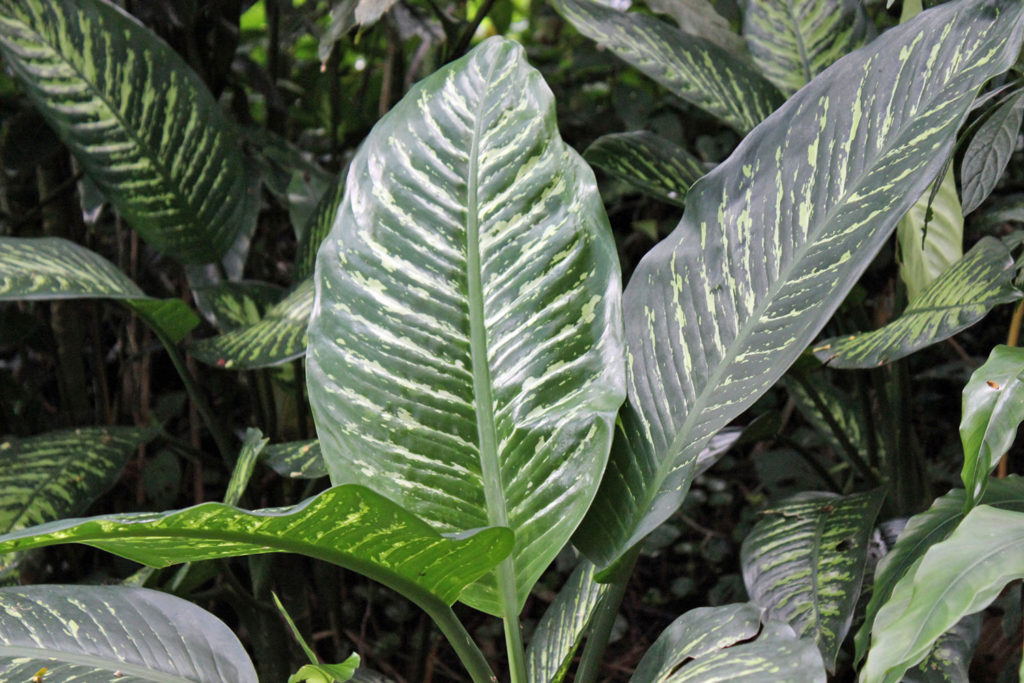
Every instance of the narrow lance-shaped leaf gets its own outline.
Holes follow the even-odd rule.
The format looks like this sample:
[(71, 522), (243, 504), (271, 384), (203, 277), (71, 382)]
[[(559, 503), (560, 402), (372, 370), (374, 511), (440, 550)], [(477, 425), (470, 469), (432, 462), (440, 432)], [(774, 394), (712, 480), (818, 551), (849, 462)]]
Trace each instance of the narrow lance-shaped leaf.
[(257, 674), (244, 648), (229, 628), (214, 615), (180, 598), (153, 590), (110, 586), (38, 585), (0, 588), (0, 676), (6, 681), (58, 681), (156, 683), (257, 683)]
[(739, 132), (746, 133), (764, 119), (784, 101), (782, 94), (757, 71), (750, 62), (698, 36), (687, 34), (656, 18), (636, 13), (620, 12), (594, 0), (553, 0), (552, 5), (584, 35), (607, 47), (619, 57), (688, 102), (716, 116)]
[(863, 580), (868, 542), (874, 522), (885, 496), (885, 489), (842, 497), (831, 494), (810, 492), (785, 500), (765, 511), (765, 518), (757, 523), (743, 542), (741, 553), (744, 581), (752, 602), (766, 608), (769, 617), (788, 623), (800, 637), (807, 638), (817, 645), (829, 670), (834, 670), (836, 656), (850, 626)]
[(791, 94), (802, 87), (834, 62), (863, 44), (867, 36), (868, 24), (860, 0), (758, 0), (747, 3), (743, 18), (742, 30), (753, 59), (764, 75), (784, 93)]
[(289, 294), (269, 309), (259, 322), (231, 330), (223, 334), (195, 342), (190, 350), (197, 359), (208, 364), (235, 370), (243, 370), (275, 366), (300, 357), (305, 353), (309, 317), (313, 308), (314, 288), (312, 278), (301, 283)]
[(89, 176), (141, 236), (156, 249), (187, 263), (208, 263), (222, 257), (255, 216), (256, 203), (249, 196), (250, 181), (232, 125), (199, 78), (171, 48), (115, 5), (95, 0), (0, 0), (0, 51), (34, 103), (73, 152)]
[(745, 138), (731, 157), (691, 188), (684, 217), (672, 235), (649, 252), (633, 274), (623, 300), (628, 348), (629, 402), (620, 413), (621, 426), (601, 490), (575, 541), (600, 566), (612, 564), (671, 514), (687, 493), (698, 453), (713, 434), (748, 407), (780, 377), (830, 317), (902, 216), (939, 170), (979, 86), (1011, 64), (1020, 45), (1022, 4), (1009, 0), (946, 3), (884, 34), (869, 46), (839, 60)]
[(792, 628), (781, 622), (762, 622), (760, 609), (748, 603), (693, 609), (675, 620), (658, 638), (641, 660), (629, 682), (634, 683), (712, 683), (738, 681), (745, 683), (824, 683), (826, 677), (820, 654), (811, 641), (798, 638)]
[(646, 4), (654, 11), (670, 15), (684, 33), (703, 37), (734, 54), (744, 54), (747, 48), (743, 38), (733, 30), (728, 20), (718, 13), (709, 0), (646, 0)]
[(308, 221), (298, 244), (294, 276), (297, 281), (306, 279), (313, 274), (317, 252), (320, 246), (329, 233), (344, 195), (346, 170), (339, 173), (325, 191)]
[(1009, 250), (997, 239), (987, 236), (915, 298), (900, 317), (882, 328), (869, 332), (824, 340), (813, 349), (816, 356), (832, 368), (871, 368), (891, 362), (951, 337), (982, 319), (995, 306), (1021, 299), (1021, 292), (1013, 286), (1014, 266)]
[(690, 187), (706, 172), (700, 161), (679, 145), (646, 131), (605, 135), (594, 142), (584, 153), (584, 157), (590, 164), (654, 197), (679, 206), (684, 206), (684, 199)]
[(516, 534), (516, 551), (503, 569), (501, 602), (492, 576), (462, 595), (462, 600), (490, 613), (520, 609), (536, 579), (564, 545), (591, 502), (607, 457), (613, 419), (624, 395), (618, 259), (591, 170), (557, 135), (553, 97), (538, 73), (527, 64), (520, 45), (494, 37), (420, 83), (375, 126), (351, 164), (344, 201), (331, 234), (320, 249), (316, 273), (317, 294), (307, 360), (310, 397), (325, 460), (334, 482), (357, 482), (372, 487), (444, 531), (463, 531), (483, 526), (510, 526)]
[(173, 342), (179, 341), (200, 322), (198, 318), (181, 299), (158, 300), (145, 295), (141, 289), (111, 263), (99, 255), (70, 241), (59, 238), (30, 238), (0, 237), (0, 301), (69, 299), (78, 298), (102, 298), (115, 300), (137, 313), (148, 324), (165, 335)]
[(861, 683), (898, 683), (908, 669), (926, 657), (936, 640), (963, 616), (979, 612), (992, 602), (1009, 582), (1024, 577), (1024, 513), (999, 509), (982, 505), (973, 509), (947, 539), (931, 547), (895, 587), (891, 596), (878, 613), (872, 626), (873, 641), (859, 679)]
[(1006, 167), (1014, 150), (1024, 114), (1024, 90), (1020, 90), (1008, 96), (979, 128), (965, 151), (961, 167), (961, 174), (963, 190), (963, 215), (968, 214), (975, 210), (992, 192)]
[(179, 563), (273, 552), (292, 552), (327, 561), (366, 575), (421, 603), (434, 597), (451, 605), (464, 587), (494, 567), (512, 548), (512, 534), (507, 529), (487, 528), (457, 539), (443, 537), (421, 520), (376, 493), (357, 485), (336, 486), (295, 506), (248, 511), (220, 503), (206, 503), (181, 510), (161, 513), (127, 513), (57, 521), (0, 536), (0, 553), (66, 543), (83, 543), (156, 568)]
[(991, 472), (1014, 441), (1018, 427), (1024, 419), (1024, 349), (1001, 345), (994, 348), (986, 362), (973, 373), (963, 392), (960, 434), (964, 449), (964, 464), (961, 475), (966, 491), (965, 512), (982, 499)]
[(963, 256), (964, 219), (951, 166), (945, 173), (934, 197), (931, 190), (924, 193), (898, 224), (897, 229), (900, 275), (907, 288), (908, 301), (914, 302), (926, 288)]

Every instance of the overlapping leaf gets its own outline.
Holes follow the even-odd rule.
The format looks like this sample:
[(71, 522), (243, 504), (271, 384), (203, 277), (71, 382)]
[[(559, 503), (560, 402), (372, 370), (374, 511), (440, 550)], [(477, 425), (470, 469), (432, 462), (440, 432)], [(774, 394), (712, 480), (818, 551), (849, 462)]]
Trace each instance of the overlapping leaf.
[[(307, 361), (309, 391), (324, 457), (334, 483), (354, 481), (373, 487), (444, 531), (462, 531), (487, 525), (512, 527), (516, 535), (516, 549), (501, 583), (515, 592), (519, 606), (504, 596), (501, 602), (517, 612), (534, 582), (568, 539), (592, 499), (606, 460), (614, 417), (624, 395), (618, 260), (591, 170), (556, 134), (553, 96), (515, 43), (494, 37), (417, 86), (374, 128), (350, 166), (345, 198), (333, 230), (318, 253), (317, 294)], [(493, 579), (464, 592), (462, 600), (487, 612), (500, 613)]]
[(961, 167), (961, 174), (963, 190), (963, 214), (968, 214), (975, 210), (991, 193), (1006, 167), (1014, 150), (1024, 114), (1024, 90), (1020, 90), (1009, 95), (977, 130), (965, 152)]
[(781, 104), (784, 98), (748, 61), (703, 38), (685, 33), (656, 18), (636, 13), (624, 13), (592, 0), (553, 0), (554, 7), (584, 35), (608, 48), (619, 57), (685, 100), (716, 116), (739, 132), (746, 133), (764, 119)]
[(237, 370), (243, 370), (274, 366), (300, 357), (305, 353), (308, 321), (313, 308), (314, 288), (312, 278), (301, 283), (289, 294), (268, 310), (259, 322), (232, 330), (217, 336), (201, 340), (192, 345), (191, 352), (198, 360), (220, 367)]
[(189, 682), (200, 683), (257, 683), (257, 674), (242, 644), (226, 625), (210, 613), (176, 596), (142, 588), (71, 585), (36, 585), (0, 589), (0, 676), (5, 681), (63, 681), (145, 683)]
[(686, 194), (693, 183), (706, 173), (700, 161), (683, 148), (657, 135), (644, 131), (603, 135), (585, 151), (584, 157), (590, 164), (652, 196), (683, 207)]
[(784, 93), (790, 94), (802, 87), (838, 59), (862, 45), (867, 37), (868, 24), (860, 0), (759, 0), (746, 4), (742, 30), (753, 59), (764, 75)]
[(139, 287), (107, 260), (95, 253), (70, 241), (59, 238), (30, 238), (0, 237), (0, 301), (87, 298), (104, 298), (116, 300), (137, 313), (151, 326), (164, 334), (173, 342), (179, 341), (200, 322), (198, 318), (181, 299), (158, 300), (146, 296)]
[(327, 476), (328, 472), (326, 467), (318, 440), (280, 443), (266, 446), (261, 455), (261, 459), (269, 466), (282, 476), (290, 478), (311, 479)]
[(982, 505), (973, 509), (947, 539), (932, 546), (895, 586), (891, 596), (879, 611), (872, 625), (873, 639), (860, 679), (861, 683), (898, 683), (908, 669), (926, 657), (936, 641), (963, 616), (976, 613), (992, 602), (1010, 581), (1024, 577), (1024, 513)]
[(684, 614), (665, 629), (643, 657), (630, 681), (634, 683), (706, 683), (736, 681), (747, 683), (775, 683), (782, 680), (791, 683), (824, 683), (826, 677), (820, 654), (810, 641), (798, 638), (791, 627), (779, 622), (762, 623), (760, 609), (749, 603), (697, 608)]
[(464, 587), (494, 567), (512, 548), (512, 534), (507, 529), (489, 528), (457, 539), (444, 538), (422, 521), (376, 493), (355, 484), (334, 487), (293, 507), (248, 511), (220, 503), (206, 503), (181, 510), (162, 513), (129, 513), (56, 521), (0, 536), (0, 553), (65, 543), (83, 543), (156, 568), (178, 563), (272, 552), (300, 553), (357, 571), (394, 589), (417, 602), (433, 596), (451, 605)]
[(938, 173), (979, 86), (1011, 64), (1019, 47), (1023, 5), (1007, 0), (946, 3), (884, 34), (865, 48), (839, 60), (746, 137), (731, 157), (691, 188), (682, 221), (670, 237), (649, 252), (632, 276), (623, 300), (628, 348), (629, 401), (620, 414), (621, 429), (599, 494), (575, 541), (598, 565), (610, 565), (676, 510), (688, 490), (697, 456), (710, 436), (749, 406), (786, 370), (835, 310), (902, 216)]
[(284, 289), (279, 286), (259, 281), (224, 281), (218, 283), (193, 287), (192, 294), (198, 309), (221, 333), (258, 323), (266, 310), (281, 300), (284, 295)]
[(937, 278), (963, 256), (964, 219), (957, 191), (954, 174), (949, 167), (934, 195), (929, 190), (922, 195), (897, 226), (897, 237), (899, 244), (899, 257), (900, 275), (907, 288), (908, 301), (913, 302)]
[(338, 174), (323, 194), (306, 224), (305, 229), (299, 240), (295, 265), (295, 272), (294, 276), (296, 280), (303, 280), (313, 275), (317, 251), (333, 225), (339, 207), (343, 198), (345, 185), (344, 181), (346, 173), (342, 172)]
[(0, 5), (0, 52), (23, 84), (30, 98), (73, 152), (86, 172), (125, 218), (153, 247), (187, 263), (205, 263), (219, 260), (254, 219), (256, 205), (249, 200), (249, 179), (234, 129), (200, 79), (171, 48), (113, 4), (92, 0), (1, 0)]
[(710, 0), (646, 0), (646, 4), (654, 11), (670, 15), (683, 32), (705, 38), (732, 53), (745, 53), (747, 48), (743, 38), (733, 30), (728, 20), (716, 11)]
[(1022, 293), (1013, 286), (1014, 264), (1009, 251), (999, 240), (989, 237), (981, 241), (915, 298), (899, 318), (880, 329), (865, 333), (827, 339), (814, 348), (815, 356), (835, 368), (867, 368), (879, 366), (906, 356), (952, 336), (981, 320), (994, 307), (1020, 298)]
[(769, 617), (788, 623), (800, 637), (808, 638), (817, 645), (828, 668), (833, 669), (839, 648), (850, 626), (863, 579), (869, 537), (885, 494), (884, 489), (873, 492), (842, 497), (823, 493), (800, 494), (771, 507), (744, 540), (741, 553), (744, 580), (752, 602), (767, 609)]

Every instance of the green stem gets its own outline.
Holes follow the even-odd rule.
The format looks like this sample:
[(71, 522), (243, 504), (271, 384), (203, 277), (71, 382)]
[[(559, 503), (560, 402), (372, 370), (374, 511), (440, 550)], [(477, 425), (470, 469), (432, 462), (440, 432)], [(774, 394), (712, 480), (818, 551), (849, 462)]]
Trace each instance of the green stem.
[(613, 580), (594, 614), (575, 679), (576, 683), (592, 683), (597, 680), (603, 655), (608, 643), (616, 618), (639, 554), (640, 546), (639, 543), (624, 555)]
[(498, 580), (502, 595), (502, 615), (511, 683), (527, 683), (527, 673), (525, 659), (525, 650), (520, 629), (519, 613), (515, 610), (518, 602), (513, 562), (511, 558), (506, 558), (497, 568)]
[(437, 625), (453, 648), (470, 675), (474, 683), (496, 683), (497, 678), (490, 669), (485, 657), (450, 607), (442, 602), (431, 600), (417, 601), (421, 608), (425, 610)]

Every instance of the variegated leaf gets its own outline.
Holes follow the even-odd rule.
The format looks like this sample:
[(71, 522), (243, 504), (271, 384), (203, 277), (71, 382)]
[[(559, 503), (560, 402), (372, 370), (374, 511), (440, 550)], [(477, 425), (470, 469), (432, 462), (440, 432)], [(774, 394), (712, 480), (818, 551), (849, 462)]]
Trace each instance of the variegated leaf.
[(711, 683), (739, 681), (746, 683), (825, 683), (826, 677), (820, 654), (811, 642), (797, 637), (792, 628), (781, 622), (762, 623), (760, 608), (747, 603), (693, 609), (675, 620), (658, 638), (643, 657), (629, 682), (634, 683)]
[(591, 169), (557, 135), (553, 97), (539, 74), (526, 63), (521, 46), (495, 37), (418, 85), (376, 125), (350, 166), (345, 197), (334, 228), (319, 252), (316, 275), (317, 294), (307, 361), (309, 394), (325, 459), (333, 482), (357, 482), (372, 487), (443, 530), (455, 532), (485, 526), (510, 526), (516, 534), (516, 551), (501, 569), (501, 602), (493, 576), (464, 592), (462, 600), (487, 612), (500, 613), (500, 605), (518, 612), (538, 577), (568, 539), (591, 502), (606, 461), (614, 417), (624, 395), (619, 264)]
[(709, 438), (764, 393), (799, 355), (833, 313), (903, 215), (939, 171), (979, 86), (1011, 64), (1020, 46), (1022, 4), (1009, 0), (973, 0), (944, 4), (884, 34), (867, 47), (840, 59), (750, 134), (728, 160), (691, 187), (681, 225), (645, 257), (632, 276), (623, 299), (628, 349), (629, 401), (620, 413), (621, 427), (600, 492), (574, 541), (600, 566), (610, 565), (672, 514), (688, 491), (696, 459)]
[(729, 21), (718, 12), (709, 0), (644, 0), (653, 11), (670, 15), (683, 32), (693, 35), (700, 36), (734, 54), (744, 54), (747, 48), (743, 38), (734, 31)]
[(417, 602), (435, 598), (452, 605), (463, 588), (494, 567), (511, 550), (513, 539), (510, 530), (499, 528), (480, 529), (456, 539), (443, 537), (426, 523), (376, 493), (357, 485), (342, 485), (330, 489), (295, 506), (249, 511), (221, 503), (205, 503), (181, 510), (161, 513), (124, 513), (51, 522), (0, 536), (0, 553), (67, 543), (87, 544), (149, 566), (164, 567), (179, 563), (273, 552), (299, 553), (356, 571), (382, 583)]
[[(858, 409), (857, 402), (852, 394), (840, 388), (819, 374), (807, 375), (800, 381), (792, 375), (800, 369), (795, 369), (783, 379), (783, 384), (801, 415), (818, 433), (835, 453), (843, 453), (844, 445), (829, 421), (835, 423), (852, 446), (861, 454), (869, 451), (868, 440), (876, 437), (869, 432), (869, 427), (863, 411)], [(878, 440), (876, 447), (884, 453), (886, 446), (885, 440)], [(810, 384), (816, 394), (817, 402), (808, 391), (805, 382)]]
[(924, 290), (963, 255), (963, 242), (964, 220), (953, 173), (950, 167), (946, 172), (933, 197), (932, 190), (924, 193), (898, 224), (897, 229), (900, 275), (907, 288), (907, 295), (910, 302), (914, 302)]
[(260, 281), (244, 281), (238, 282), (225, 281), (214, 284), (192, 287), (193, 298), (199, 311), (222, 333), (258, 323), (268, 309), (283, 298), (285, 291), (283, 287)]
[(980, 634), (981, 614), (976, 614), (962, 619), (953, 627), (938, 638), (927, 656), (915, 667), (906, 672), (901, 683), (970, 683), (969, 669)]
[(321, 197), (307, 223), (300, 239), (297, 251), (294, 276), (297, 281), (306, 279), (313, 274), (317, 252), (321, 244), (329, 233), (344, 195), (346, 168), (344, 172), (338, 174)]
[(78, 298), (102, 298), (115, 300), (136, 313), (149, 325), (175, 344), (199, 324), (199, 320), (183, 300), (177, 299), (155, 299), (147, 296), (126, 276), (107, 260), (95, 253), (70, 241), (59, 238), (28, 238), (0, 237), (0, 301), (69, 299)]
[(223, 334), (195, 342), (189, 351), (200, 361), (228, 369), (245, 370), (279, 365), (302, 356), (306, 350), (307, 328), (310, 315), (313, 309), (314, 289), (312, 278), (299, 283), (293, 291), (269, 309), (259, 322), (231, 330)]
[(865, 333), (827, 339), (813, 349), (816, 356), (834, 368), (871, 368), (891, 362), (951, 337), (982, 319), (995, 306), (1021, 299), (1021, 292), (1013, 286), (1014, 264), (1009, 251), (999, 240), (989, 237), (981, 241), (915, 298), (900, 317), (880, 329)]
[(890, 597), (878, 612), (872, 625), (872, 643), (859, 679), (861, 683), (899, 683), (908, 669), (926, 657), (937, 640), (964, 616), (979, 612), (992, 602), (1009, 582), (1024, 577), (1024, 513), (980, 505), (971, 511), (948, 538), (930, 547), (895, 586)]
[(150, 245), (188, 264), (218, 261), (253, 221), (258, 203), (250, 200), (250, 182), (234, 129), (200, 79), (171, 48), (115, 5), (97, 0), (0, 0), (0, 51), (32, 100), (107, 198)]
[(569, 669), (575, 652), (586, 633), (592, 617), (607, 590), (607, 586), (594, 582), (595, 565), (583, 559), (563, 586), (554, 601), (548, 606), (533, 632), (526, 655), (527, 680), (531, 683), (558, 683), (563, 680)]
[(798, 90), (838, 59), (861, 46), (867, 38), (868, 23), (860, 0), (749, 0), (744, 14), (742, 30), (753, 59), (764, 75), (784, 93), (790, 94)]
[(262, 451), (261, 460), (282, 476), (290, 478), (311, 479), (327, 476), (328, 472), (322, 456), (319, 440), (300, 441), (269, 445)]
[(1008, 96), (979, 128), (965, 151), (961, 167), (961, 174), (963, 190), (963, 215), (971, 213), (986, 199), (995, 187), (1017, 146), (1017, 140), (1024, 115), (1024, 90), (1020, 90)]
[(684, 199), (689, 189), (706, 171), (698, 160), (683, 148), (657, 135), (644, 131), (605, 135), (594, 142), (584, 153), (584, 157), (590, 164), (654, 197), (679, 206), (684, 206)]
[(257, 683), (257, 674), (244, 648), (229, 628), (214, 615), (180, 598), (153, 590), (110, 586), (40, 585), (1, 588), (0, 596), (0, 679), (11, 682), (52, 681), (139, 683)]
[(246, 432), (244, 440), (225, 492), (223, 500), (228, 505), (237, 505), (247, 486), (258, 458), (265, 447), (268, 440), (264, 438), (259, 429), (249, 428)]
[(863, 580), (868, 542), (875, 520), (885, 496), (885, 489), (842, 497), (833, 494), (812, 492), (798, 495), (772, 506), (744, 539), (741, 552), (744, 581), (752, 602), (765, 608), (769, 617), (788, 623), (800, 637), (809, 639), (817, 645), (829, 670), (834, 670), (836, 656), (850, 626)]
[(749, 62), (703, 38), (685, 33), (656, 18), (642, 14), (620, 12), (594, 0), (552, 0), (553, 6), (584, 35), (609, 49), (622, 59), (688, 102), (716, 116), (739, 132), (746, 133), (764, 119), (781, 104), (784, 98)]

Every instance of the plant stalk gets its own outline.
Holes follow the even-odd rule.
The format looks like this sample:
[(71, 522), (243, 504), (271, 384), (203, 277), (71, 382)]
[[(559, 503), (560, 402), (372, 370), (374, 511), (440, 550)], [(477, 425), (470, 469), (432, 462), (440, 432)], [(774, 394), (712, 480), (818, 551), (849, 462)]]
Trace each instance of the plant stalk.
[(641, 544), (637, 544), (624, 555), (619, 568), (605, 595), (601, 600), (594, 614), (575, 679), (576, 683), (595, 683), (600, 672), (601, 661), (608, 643), (616, 618), (639, 554)]
[(417, 601), (420, 606), (433, 620), (442, 632), (469, 673), (473, 683), (497, 683), (497, 678), (491, 670), (483, 654), (452, 610), (450, 606), (430, 598), (429, 600)]

